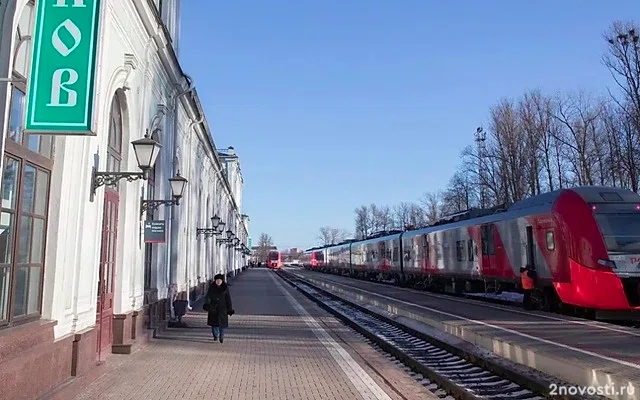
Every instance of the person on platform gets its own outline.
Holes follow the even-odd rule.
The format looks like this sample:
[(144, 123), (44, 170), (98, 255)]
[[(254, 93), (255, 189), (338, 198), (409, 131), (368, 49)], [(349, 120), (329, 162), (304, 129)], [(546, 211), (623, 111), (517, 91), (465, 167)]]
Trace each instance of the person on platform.
[(210, 286), (205, 298), (204, 309), (208, 312), (207, 325), (211, 326), (214, 341), (219, 339), (219, 343), (223, 343), (224, 329), (228, 327), (228, 317), (235, 313), (232, 306), (232, 302), (228, 286), (224, 281), (224, 275), (218, 273), (214, 278), (214, 282)]
[(523, 307), (525, 310), (529, 310), (533, 309), (532, 294), (535, 287), (536, 271), (529, 265), (525, 266), (520, 269), (521, 277), (521, 284), (523, 292)]

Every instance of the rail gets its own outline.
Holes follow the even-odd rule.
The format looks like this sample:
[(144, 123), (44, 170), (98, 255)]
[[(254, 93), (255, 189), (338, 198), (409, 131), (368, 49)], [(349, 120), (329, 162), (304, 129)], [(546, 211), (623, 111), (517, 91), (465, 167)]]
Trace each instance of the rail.
[(567, 399), (605, 399), (600, 396), (550, 396), (550, 387), (549, 382), (505, 368), (502, 364), (493, 362), (489, 357), (484, 359), (429, 336), (333, 294), (303, 279), (284, 270), (279, 270), (278, 276), (365, 337), (373, 344), (394, 357), (415, 372), (422, 375), (422, 384), (441, 398), (451, 398), (470, 400), (487, 399), (531, 400), (548, 398)]

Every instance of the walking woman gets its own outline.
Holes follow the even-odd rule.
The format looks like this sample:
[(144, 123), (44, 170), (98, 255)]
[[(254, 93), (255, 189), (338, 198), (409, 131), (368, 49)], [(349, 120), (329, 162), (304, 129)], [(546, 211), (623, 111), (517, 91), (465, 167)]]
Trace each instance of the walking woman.
[(228, 316), (233, 315), (234, 311), (232, 307), (232, 302), (228, 286), (224, 281), (224, 275), (218, 273), (214, 278), (214, 284), (211, 285), (205, 298), (205, 302), (204, 309), (208, 311), (207, 325), (211, 326), (214, 340), (219, 340), (223, 344), (224, 329), (228, 327)]

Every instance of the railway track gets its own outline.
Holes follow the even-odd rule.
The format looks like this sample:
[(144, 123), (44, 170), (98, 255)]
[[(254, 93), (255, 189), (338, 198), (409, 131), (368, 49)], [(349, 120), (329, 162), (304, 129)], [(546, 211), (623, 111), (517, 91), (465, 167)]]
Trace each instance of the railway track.
[[(485, 399), (534, 400), (547, 398), (548, 388), (536, 381), (526, 376), (515, 375), (511, 372), (491, 367), (479, 360), (474, 355), (462, 354), (438, 345), (438, 340), (432, 340), (423, 334), (385, 318), (346, 300), (340, 298), (288, 272), (280, 270), (278, 275), (305, 295), (336, 316), (381, 349), (395, 357), (412, 370), (428, 380), (421, 383), (441, 398), (452, 398), (470, 400)], [(578, 398), (571, 396), (552, 397), (554, 398), (573, 399)], [(603, 397), (589, 397), (594, 399)]]

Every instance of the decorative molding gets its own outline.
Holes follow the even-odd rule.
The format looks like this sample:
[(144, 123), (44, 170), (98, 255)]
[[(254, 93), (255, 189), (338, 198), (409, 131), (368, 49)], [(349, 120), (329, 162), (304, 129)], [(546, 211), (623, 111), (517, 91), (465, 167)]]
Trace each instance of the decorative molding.
[(130, 90), (129, 82), (129, 78), (132, 71), (136, 69), (139, 64), (137, 57), (133, 54), (129, 53), (125, 53), (124, 58), (124, 69), (126, 73), (125, 77), (122, 84), (123, 90)]
[(159, 103), (157, 106), (157, 110), (155, 114), (150, 121), (148, 131), (153, 138), (153, 134), (157, 131), (160, 131), (160, 138), (162, 138), (162, 134), (163, 130), (162, 123), (167, 112), (167, 108), (165, 104)]

